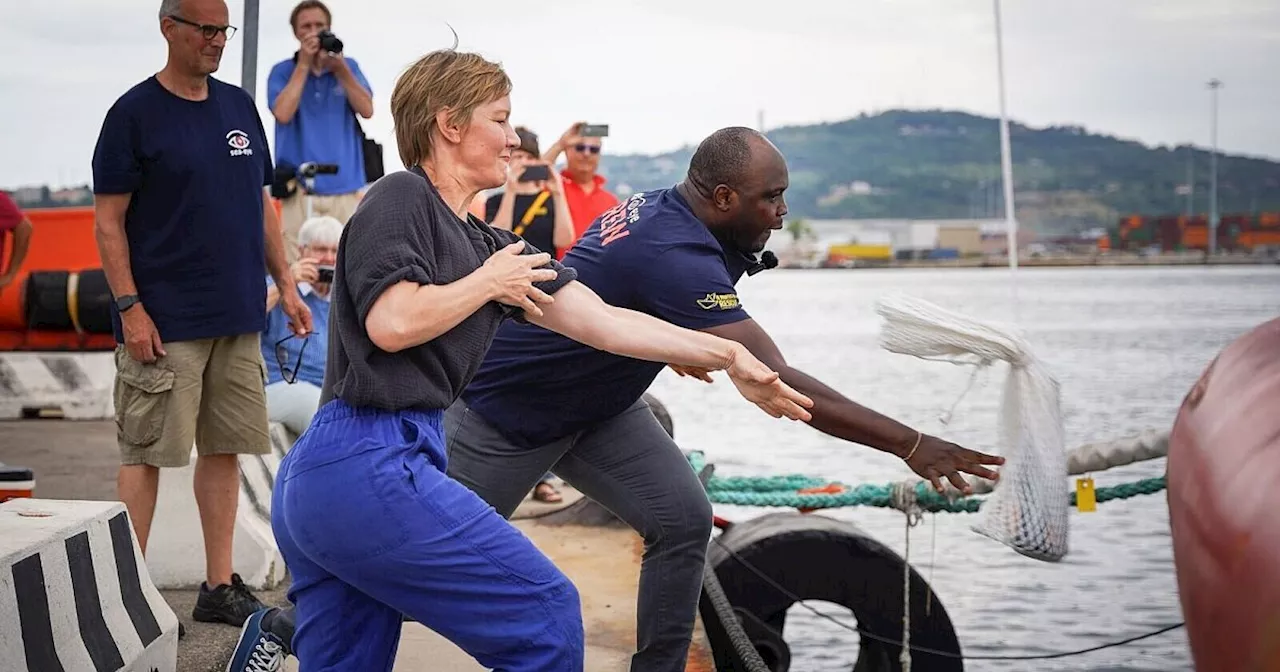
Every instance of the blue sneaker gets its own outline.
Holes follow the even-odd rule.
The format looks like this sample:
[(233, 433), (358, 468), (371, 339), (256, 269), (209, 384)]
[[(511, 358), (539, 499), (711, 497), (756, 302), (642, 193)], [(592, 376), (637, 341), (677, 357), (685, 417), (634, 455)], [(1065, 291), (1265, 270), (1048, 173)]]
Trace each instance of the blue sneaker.
[(276, 635), (263, 628), (263, 619), (270, 611), (280, 611), (275, 607), (257, 610), (246, 619), (234, 652), (225, 668), (226, 672), (274, 672), (281, 669), (288, 652), (284, 642)]

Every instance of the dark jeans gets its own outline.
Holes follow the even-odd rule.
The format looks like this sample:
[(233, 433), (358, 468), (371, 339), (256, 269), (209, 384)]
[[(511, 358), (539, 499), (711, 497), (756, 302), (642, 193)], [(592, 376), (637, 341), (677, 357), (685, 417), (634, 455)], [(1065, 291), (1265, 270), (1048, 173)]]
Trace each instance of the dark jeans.
[(626, 411), (590, 429), (534, 449), (515, 448), (493, 427), (458, 400), (444, 415), (449, 476), (475, 491), (505, 517), (510, 517), (532, 486), (549, 470), (627, 523), (643, 537), (645, 544), (638, 594), (637, 651), (631, 662), (631, 672), (679, 672), (685, 669), (700, 591), (705, 557), (712, 529), (712, 509), (700, 481), (675, 443), (664, 431), (642, 399)]

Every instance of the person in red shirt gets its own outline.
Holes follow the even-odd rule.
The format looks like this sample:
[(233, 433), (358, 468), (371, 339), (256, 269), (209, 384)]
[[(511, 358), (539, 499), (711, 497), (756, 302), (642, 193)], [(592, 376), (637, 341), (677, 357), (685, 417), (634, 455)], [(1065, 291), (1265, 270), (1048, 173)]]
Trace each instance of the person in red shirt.
[[(582, 137), (579, 132), (586, 122), (576, 122), (543, 155), (543, 160), (554, 166), (562, 152), (566, 157), (566, 168), (562, 171), (564, 196), (573, 220), (575, 241), (580, 237), (597, 217), (620, 202), (615, 195), (604, 188), (605, 178), (598, 174), (603, 139), (596, 137)], [(557, 248), (557, 258), (563, 258), (567, 248)]]
[(6, 192), (0, 191), (0, 256), (3, 255), (5, 238), (12, 234), (13, 242), (10, 255), (0, 274), (0, 291), (12, 283), (26, 258), (33, 229), (32, 224)]

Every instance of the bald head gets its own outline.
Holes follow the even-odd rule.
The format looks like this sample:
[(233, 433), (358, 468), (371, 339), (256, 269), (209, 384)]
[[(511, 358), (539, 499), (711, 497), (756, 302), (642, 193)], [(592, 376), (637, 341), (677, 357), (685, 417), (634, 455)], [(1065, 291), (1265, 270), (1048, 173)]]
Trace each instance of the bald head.
[(713, 133), (701, 142), (692, 157), (688, 171), (688, 178), (703, 194), (709, 194), (720, 184), (739, 188), (752, 172), (752, 151), (767, 151), (777, 154), (776, 150), (766, 137), (754, 129), (739, 126), (723, 128)]
[(787, 211), (783, 194), (789, 184), (786, 163), (781, 153), (762, 133), (746, 127), (728, 127), (714, 132), (699, 144), (691, 160), (685, 185), (702, 202), (691, 206), (702, 221), (733, 241), (741, 250), (752, 252), (762, 250), (771, 230), (779, 228)]

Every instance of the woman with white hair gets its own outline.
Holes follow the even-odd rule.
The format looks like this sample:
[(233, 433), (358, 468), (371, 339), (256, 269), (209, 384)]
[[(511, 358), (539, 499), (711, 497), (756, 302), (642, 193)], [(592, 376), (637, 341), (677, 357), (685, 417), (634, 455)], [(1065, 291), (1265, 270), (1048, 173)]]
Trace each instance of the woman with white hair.
[(267, 320), (261, 341), (262, 353), (267, 372), (266, 401), (270, 422), (283, 424), (294, 436), (301, 435), (318, 409), (325, 372), (328, 344), (331, 285), (343, 224), (331, 215), (308, 219), (299, 230), (298, 260), (291, 265), (290, 270), (304, 301), (311, 308), (314, 330), (305, 337), (296, 337), (289, 328), (289, 322), (279, 305), (280, 291), (269, 278), (266, 299)]
[(304, 670), (391, 670), (405, 614), (453, 641), (486, 668), (515, 672), (583, 670), (584, 638), (579, 594), (564, 574), (524, 536), (473, 491), (447, 476), (443, 414), (476, 372), (502, 319), (523, 319), (610, 353), (726, 373), (742, 395), (773, 416), (807, 420), (813, 402), (786, 385), (739, 343), (674, 326), (644, 314), (606, 305), (569, 270), (506, 230), (495, 230), (466, 212), (476, 193), (503, 184), (518, 139), (509, 122), (511, 82), (500, 66), (475, 55), (448, 50), (430, 53), (409, 67), (398, 80), (390, 101), (397, 142), (406, 171), (387, 175), (372, 185), (344, 232), (336, 261), (331, 352), (319, 412), (281, 464), (272, 500), (272, 528), (292, 576), (289, 598), (296, 606), (297, 629), (291, 645)]

